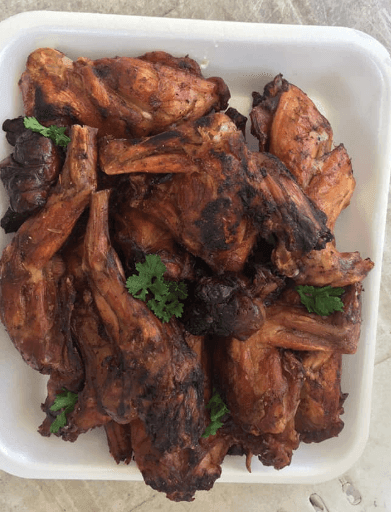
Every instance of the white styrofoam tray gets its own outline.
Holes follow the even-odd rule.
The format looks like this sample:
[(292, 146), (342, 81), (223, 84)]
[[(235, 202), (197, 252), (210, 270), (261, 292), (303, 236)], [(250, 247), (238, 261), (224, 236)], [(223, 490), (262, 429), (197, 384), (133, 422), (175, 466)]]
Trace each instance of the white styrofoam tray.
[[(361, 454), (368, 437), (377, 316), (391, 158), (391, 58), (382, 45), (367, 35), (350, 29), (334, 27), (295, 26), (138, 17), (97, 14), (37, 11), (22, 13), (0, 23), (0, 122), (22, 114), (22, 101), (17, 84), (29, 53), (40, 47), (54, 47), (74, 59), (83, 56), (91, 58), (140, 55), (147, 51), (164, 50), (178, 56), (188, 55), (200, 63), (205, 76), (222, 76), (230, 88), (232, 96), (231, 104), (247, 116), (250, 108), (252, 91), (262, 92), (264, 85), (278, 73), (305, 91), (329, 120), (334, 130), (335, 143), (344, 143), (352, 159), (357, 188), (350, 207), (341, 214), (336, 231), (338, 249), (348, 251), (359, 250), (363, 257), (370, 257), (376, 265), (365, 282), (362, 331), (358, 352), (353, 356), (344, 356), (342, 390), (349, 393), (343, 418), (346, 426), (339, 437), (317, 444), (303, 445), (294, 453), (291, 465), (279, 471), (263, 466), (254, 457), (251, 475), (246, 471), (243, 457), (226, 457), (220, 482), (302, 483), (319, 482), (334, 478), (348, 470)], [(0, 469), (22, 477), (74, 479), (139, 480), (141, 476), (134, 464), (117, 466), (109, 454), (103, 428), (81, 435), (76, 443), (66, 443), (56, 437), (43, 438), (36, 431), (44, 417), (39, 405), (45, 400), (46, 378), (28, 367), (13, 346), (4, 329), (0, 328)], [(0, 134), (0, 160), (13, 150)], [(0, 199), (0, 216), (7, 210), (7, 200), (3, 190)], [(11, 238), (0, 232), (0, 250)]]

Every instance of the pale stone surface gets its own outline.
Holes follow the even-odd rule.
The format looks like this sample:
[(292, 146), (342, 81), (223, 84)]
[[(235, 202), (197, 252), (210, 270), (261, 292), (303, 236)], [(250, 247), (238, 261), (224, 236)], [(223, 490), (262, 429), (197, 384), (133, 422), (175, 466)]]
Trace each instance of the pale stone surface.
[[(391, 445), (390, 441), (391, 405), (390, 395), (391, 353), (390, 335), (391, 325), (391, 209), (389, 208), (380, 302), (378, 332), (370, 437), (363, 455), (351, 470), (341, 479), (317, 485), (272, 485), (218, 484), (209, 492), (199, 492), (195, 502), (175, 504), (140, 482), (26, 480), (0, 472), (0, 511), (5, 512), (131, 512), (180, 511), (203, 512), (209, 511), (218, 512), (242, 511), (251, 512), (338, 512), (373, 512), (391, 510)], [(111, 0), (1, 0), (0, 21), (19, 12), (37, 10), (78, 11), (136, 15), (296, 24), (345, 26), (364, 31), (377, 39), (390, 51), (391, 47), (391, 5), (388, 0), (279, 0), (186, 0), (151, 0), (145, 1)], [(325, 505), (311, 505), (309, 497), (316, 494)]]

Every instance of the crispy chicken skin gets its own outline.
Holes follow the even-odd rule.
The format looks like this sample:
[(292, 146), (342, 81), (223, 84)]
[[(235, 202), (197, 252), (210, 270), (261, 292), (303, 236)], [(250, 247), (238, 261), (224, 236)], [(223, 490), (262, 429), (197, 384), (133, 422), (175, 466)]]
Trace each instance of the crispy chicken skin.
[(98, 128), (100, 136), (106, 134), (122, 137), (127, 136), (138, 137), (162, 131), (183, 120), (196, 119), (214, 109), (225, 109), (230, 95), (227, 87), (221, 79), (203, 79), (197, 64), (189, 58), (176, 59), (163, 52), (147, 54), (140, 59), (127, 57), (105, 58), (94, 61), (82, 57), (73, 62), (61, 52), (47, 47), (36, 50), (29, 55), (26, 66), (19, 83), (22, 93), (25, 112), (26, 116), (35, 116), (42, 122), (55, 122), (63, 124), (80, 123)]
[[(63, 322), (70, 320), (64, 313), (58, 287), (64, 272), (64, 263), (57, 253), (69, 235), (78, 218), (89, 203), (90, 194), (96, 188), (96, 166), (97, 160), (96, 129), (74, 125), (71, 132), (71, 141), (64, 166), (58, 183), (49, 198), (43, 210), (26, 220), (3, 253), (0, 263), (0, 310), (1, 318), (13, 342), (26, 362), (42, 373), (49, 373), (53, 370), (73, 371), (75, 366), (82, 369), (78, 354), (64, 333)], [(69, 279), (63, 286), (69, 288), (73, 285)]]
[(326, 218), (307, 198), (285, 167), (273, 156), (250, 153), (242, 134), (225, 114), (217, 113), (180, 126), (175, 130), (136, 142), (123, 140), (103, 140), (100, 147), (100, 166), (105, 173), (171, 173), (175, 174), (152, 188), (146, 188), (139, 194), (132, 194), (128, 201), (129, 207), (138, 208), (154, 217), (171, 231), (176, 240), (195, 256), (199, 256), (217, 273), (242, 270), (259, 234), (266, 238), (273, 233), (277, 238), (276, 253), (284, 252), (290, 260), (294, 261), (313, 249), (320, 249), (331, 237), (325, 223)]

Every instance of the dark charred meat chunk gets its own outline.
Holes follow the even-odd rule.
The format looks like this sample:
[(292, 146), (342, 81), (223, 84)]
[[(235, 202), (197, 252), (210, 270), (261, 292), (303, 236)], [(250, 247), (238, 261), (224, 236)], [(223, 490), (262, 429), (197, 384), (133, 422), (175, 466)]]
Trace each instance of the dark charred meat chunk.
[(248, 283), (234, 275), (226, 274), (220, 277), (206, 277), (199, 280), (194, 289), (189, 293), (189, 297), (185, 303), (184, 312), (181, 319), (187, 331), (196, 335), (203, 335), (207, 334), (225, 337), (232, 336), (244, 341), (252, 334), (260, 329), (264, 321), (265, 315), (262, 301), (255, 301), (248, 291)]
[(52, 187), (56, 182), (63, 162), (62, 153), (51, 140), (24, 128), (22, 117), (4, 122), (3, 128), (7, 133), (7, 138), (15, 146), (12, 154), (0, 162), (0, 177), (10, 199), (10, 208), (6, 216), (2, 220), (2, 225), (7, 232), (15, 231), (12, 221), (16, 223), (16, 229), (30, 215), (44, 206)]

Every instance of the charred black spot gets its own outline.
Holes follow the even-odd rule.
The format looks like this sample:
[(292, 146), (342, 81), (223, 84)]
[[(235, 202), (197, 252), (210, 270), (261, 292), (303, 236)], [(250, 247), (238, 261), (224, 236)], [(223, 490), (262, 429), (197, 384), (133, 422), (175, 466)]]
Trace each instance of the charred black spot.
[(155, 135), (149, 139), (146, 140), (145, 145), (146, 146), (150, 145), (154, 147), (169, 141), (179, 139), (181, 138), (181, 133), (177, 131), (173, 130), (173, 131), (162, 132), (162, 133)]
[(34, 115), (42, 121), (52, 120), (56, 118), (58, 114), (54, 106), (47, 103), (42, 90), (40, 86), (36, 84), (35, 93), (35, 98)]
[(243, 115), (233, 107), (231, 107), (226, 110), (225, 114), (232, 120), (237, 128), (245, 135), (246, 125), (247, 121), (247, 117)]
[(223, 213), (231, 207), (231, 199), (222, 197), (210, 202), (204, 208), (201, 213), (201, 218), (194, 223), (200, 230), (200, 236), (206, 250), (210, 251), (223, 250), (228, 250), (229, 246), (226, 241), (223, 227), (220, 218)]
[(160, 107), (162, 103), (162, 102), (156, 95), (152, 94), (149, 99), (149, 104), (152, 108), (156, 109)]
[(102, 118), (104, 119), (108, 118), (109, 114), (109, 113), (108, 109), (103, 107), (99, 105), (98, 106), (98, 111)]
[(192, 66), (191, 63), (185, 60), (179, 60), (178, 63), (178, 65), (180, 69), (189, 70), (191, 71), (192, 70)]
[(93, 69), (93, 73), (99, 78), (105, 78), (111, 74), (111, 69), (109, 66), (105, 65), (101, 65), (97, 66), (94, 66)]
[(211, 116), (204, 116), (195, 121), (194, 124), (196, 128), (199, 127), (207, 128), (212, 126), (213, 122), (213, 120)]
[(249, 184), (243, 184), (239, 191), (238, 190), (238, 195), (240, 198), (243, 204), (246, 209), (250, 209), (252, 205), (253, 201), (257, 194), (257, 192), (255, 188)]

